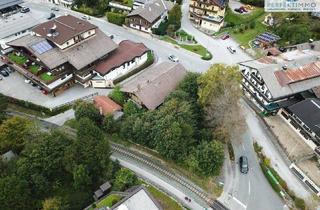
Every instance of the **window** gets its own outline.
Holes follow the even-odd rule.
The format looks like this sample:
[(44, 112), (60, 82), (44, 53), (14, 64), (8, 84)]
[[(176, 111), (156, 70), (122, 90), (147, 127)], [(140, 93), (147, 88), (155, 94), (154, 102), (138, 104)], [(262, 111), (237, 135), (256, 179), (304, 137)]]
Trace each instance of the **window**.
[(91, 33), (91, 31), (88, 31), (89, 36)]

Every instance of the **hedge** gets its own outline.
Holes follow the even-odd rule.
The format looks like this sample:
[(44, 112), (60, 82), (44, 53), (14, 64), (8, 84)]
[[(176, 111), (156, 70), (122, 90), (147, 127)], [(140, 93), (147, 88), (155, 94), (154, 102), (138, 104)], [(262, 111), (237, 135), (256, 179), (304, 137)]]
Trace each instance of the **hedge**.
[(109, 22), (117, 25), (122, 26), (125, 22), (126, 15), (118, 13), (111, 12), (107, 12), (107, 18)]
[(46, 107), (35, 104), (31, 102), (26, 101), (17, 99), (12, 97), (1, 94), (0, 95), (6, 98), (9, 103), (15, 104), (22, 107), (33, 110), (37, 111), (42, 112), (50, 116), (53, 116), (63, 112), (66, 111), (72, 107), (71, 105), (67, 105), (52, 109), (50, 109)]

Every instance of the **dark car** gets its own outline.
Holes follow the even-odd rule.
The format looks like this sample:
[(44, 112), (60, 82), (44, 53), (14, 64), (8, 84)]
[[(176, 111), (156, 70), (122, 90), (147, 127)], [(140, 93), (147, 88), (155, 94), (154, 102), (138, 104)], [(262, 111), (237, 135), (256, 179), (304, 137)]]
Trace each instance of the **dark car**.
[(247, 174), (249, 170), (248, 164), (248, 160), (246, 156), (242, 156), (239, 158), (240, 172), (246, 174)]
[(0, 74), (5, 77), (8, 77), (9, 75), (9, 73), (4, 70), (0, 70)]
[(239, 13), (243, 13), (243, 12), (240, 8), (236, 8), (235, 10), (234, 8), (234, 11)]
[(31, 10), (27, 7), (22, 7), (20, 10), (21, 13), (26, 13), (30, 11)]
[(56, 17), (57, 16), (53, 13), (49, 13), (51, 14), (46, 18), (49, 20), (50, 20)]

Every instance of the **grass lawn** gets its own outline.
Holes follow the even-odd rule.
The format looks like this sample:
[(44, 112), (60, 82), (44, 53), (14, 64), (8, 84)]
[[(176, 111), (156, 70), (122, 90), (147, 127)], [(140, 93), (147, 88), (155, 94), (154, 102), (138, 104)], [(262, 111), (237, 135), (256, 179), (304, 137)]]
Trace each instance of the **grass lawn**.
[(225, 17), (225, 21), (230, 24), (230, 23), (236, 25), (245, 24), (243, 23), (248, 23), (255, 20), (260, 17), (265, 15), (264, 8), (255, 7), (254, 11), (248, 14), (239, 14), (235, 13), (229, 8), (227, 9), (227, 13)]
[(40, 75), (40, 79), (41, 79), (46, 82), (49, 82), (53, 80), (54, 78), (54, 76), (50, 75), (46, 74), (48, 73), (43, 73)]
[(233, 38), (241, 45), (245, 46), (246, 48), (249, 47), (249, 41), (253, 40), (256, 36), (264, 32), (268, 31), (265, 25), (264, 25), (260, 22), (256, 22), (256, 25), (254, 29), (248, 29), (246, 30), (242, 33), (235, 31), (239, 29), (237, 29), (231, 30), (230, 33)]
[(162, 192), (156, 188), (151, 185), (147, 183), (142, 180), (139, 180), (141, 184), (145, 186), (146, 188), (150, 193), (160, 204), (163, 208), (165, 210), (183, 210), (183, 208), (174, 200), (166, 194)]
[(106, 197), (106, 198), (102, 200), (98, 203), (96, 204), (96, 208), (109, 207), (109, 208), (111, 207), (119, 201), (120, 201), (122, 197), (119, 195), (112, 194)]
[(211, 53), (207, 51), (207, 49), (201, 45), (197, 44), (196, 45), (180, 44), (176, 41), (170, 37), (166, 35), (167, 36), (162, 36), (161, 39), (162, 40), (167, 42), (178, 46), (186, 50), (190, 51), (199, 55), (205, 60), (210, 60), (212, 57)]
[(8, 55), (9, 59), (10, 60), (15, 63), (19, 65), (21, 65), (25, 63), (26, 63), (27, 59), (27, 57), (22, 55), (20, 56), (15, 55), (14, 53), (11, 53)]
[(29, 68), (30, 72), (34, 74), (36, 74), (39, 70), (40, 66), (36, 65), (31, 65)]
[(16, 111), (28, 114), (30, 115), (34, 115), (42, 118), (46, 117), (50, 117), (50, 116), (40, 111), (35, 110), (28, 108), (23, 107), (12, 103), (9, 103), (7, 109), (10, 110)]
[[(249, 14), (236, 14), (229, 9), (227, 10), (227, 14), (225, 18), (225, 20), (228, 24), (233, 26), (227, 28), (223, 28), (219, 33), (220, 34), (224, 33), (229, 32), (234, 39), (241, 45), (246, 47), (247, 49), (249, 46), (249, 41), (253, 40), (256, 36), (264, 32), (268, 31), (266, 26), (262, 23), (266, 14), (263, 8), (258, 8), (256, 7), (254, 11), (253, 11)], [(256, 23), (254, 28), (250, 28), (250, 23), (253, 23), (252, 22)], [(239, 29), (242, 28), (242, 31)]]

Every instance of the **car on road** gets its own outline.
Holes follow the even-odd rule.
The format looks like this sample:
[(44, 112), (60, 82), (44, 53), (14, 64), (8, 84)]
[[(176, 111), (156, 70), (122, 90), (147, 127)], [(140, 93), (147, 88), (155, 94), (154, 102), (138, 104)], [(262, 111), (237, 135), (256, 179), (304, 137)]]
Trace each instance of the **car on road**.
[(223, 40), (225, 40), (231, 37), (230, 36), (229, 34), (224, 34), (221, 38)]
[(249, 169), (248, 164), (248, 160), (246, 156), (241, 156), (239, 159), (240, 172), (246, 174), (248, 173)]
[(231, 53), (233, 54), (236, 53), (236, 49), (234, 47), (230, 46), (227, 47), (227, 48), (230, 52)]
[(87, 15), (83, 15), (82, 17), (81, 15), (81, 19), (86, 20), (90, 20), (91, 19), (90, 16)]
[(175, 55), (169, 55), (168, 58), (170, 61), (175, 62), (179, 62), (178, 56), (177, 58)]
[(56, 15), (54, 13), (50, 13), (48, 17), (46, 18), (49, 20), (50, 20), (54, 18), (55, 18)]
[(0, 70), (0, 74), (5, 77), (8, 77), (9, 75), (9, 73), (8, 72), (4, 70)]
[(21, 13), (25, 13), (30, 12), (30, 8), (26, 7), (22, 7), (20, 10)]
[(25, 79), (24, 82), (28, 84), (32, 82), (28, 79)]
[(57, 7), (52, 7), (51, 10), (54, 11), (59, 11), (59, 8)]
[(235, 8), (234, 11), (242, 14), (244, 12), (239, 8)]

